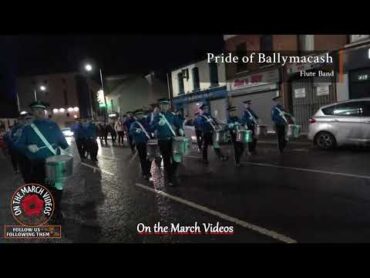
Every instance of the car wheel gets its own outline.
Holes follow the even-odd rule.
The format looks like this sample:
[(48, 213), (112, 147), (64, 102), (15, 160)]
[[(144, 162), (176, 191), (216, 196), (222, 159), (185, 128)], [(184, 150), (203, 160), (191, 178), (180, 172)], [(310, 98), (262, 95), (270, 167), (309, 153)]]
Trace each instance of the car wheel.
[(321, 132), (316, 136), (315, 141), (316, 145), (321, 149), (328, 150), (332, 149), (335, 147), (336, 143), (335, 137), (330, 133), (328, 132)]

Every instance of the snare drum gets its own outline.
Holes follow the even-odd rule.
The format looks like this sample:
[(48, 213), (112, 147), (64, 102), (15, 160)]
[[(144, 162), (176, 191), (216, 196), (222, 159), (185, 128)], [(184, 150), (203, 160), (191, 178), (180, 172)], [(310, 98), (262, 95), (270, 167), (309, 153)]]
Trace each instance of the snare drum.
[(221, 130), (215, 130), (213, 133), (213, 143), (216, 144), (224, 144), (228, 142), (228, 132), (227, 130), (223, 130), (219, 129)]
[(189, 139), (186, 137), (178, 136), (173, 138), (173, 146), (172, 146), (174, 155), (175, 154), (178, 154), (185, 155), (189, 153)]
[(68, 155), (56, 155), (50, 157), (46, 159), (45, 168), (46, 166), (46, 178), (48, 183), (53, 184), (55, 185), (53, 186), (59, 190), (62, 190), (65, 182), (68, 177), (72, 176), (73, 172), (73, 157)]
[(237, 132), (236, 141), (242, 143), (246, 144), (252, 142), (253, 140), (252, 135), (252, 131), (247, 129), (239, 129)]
[(300, 133), (300, 125), (290, 124), (288, 126), (287, 133), (287, 137), (290, 138), (298, 138)]
[(256, 134), (255, 134), (257, 138), (261, 136), (267, 136), (267, 126), (265, 125), (257, 125), (256, 130)]
[(147, 141), (147, 156), (149, 160), (152, 160), (157, 158), (161, 156), (160, 153), (158, 142), (158, 140), (156, 139), (151, 139)]

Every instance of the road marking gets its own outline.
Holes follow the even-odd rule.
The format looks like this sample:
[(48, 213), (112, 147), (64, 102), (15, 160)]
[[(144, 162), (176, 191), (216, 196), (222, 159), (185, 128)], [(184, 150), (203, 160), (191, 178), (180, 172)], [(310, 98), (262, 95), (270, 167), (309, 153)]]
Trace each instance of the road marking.
[(264, 235), (286, 243), (297, 243), (297, 241), (284, 235), (278, 233), (274, 231), (266, 229), (239, 219), (235, 218), (214, 210), (210, 209), (206, 207), (184, 199), (174, 196), (162, 191), (137, 183), (135, 185), (143, 189), (150, 191), (168, 198), (191, 207), (207, 213), (218, 217), (227, 221), (232, 222), (238, 225)]
[(99, 168), (85, 163), (81, 162), (81, 165), (88, 167), (94, 170), (94, 171), (96, 170), (106, 174), (111, 175), (113, 176), (114, 174), (110, 172)]
[(257, 166), (268, 167), (285, 169), (289, 169), (299, 171), (303, 171), (317, 173), (325, 174), (342, 176), (349, 177), (366, 179), (370, 179), (370, 176), (362, 175), (358, 175), (346, 173), (336, 172), (320, 170), (315, 169), (301, 168), (284, 166), (272, 164), (260, 163), (250, 162), (246, 162), (244, 163), (249, 164)]

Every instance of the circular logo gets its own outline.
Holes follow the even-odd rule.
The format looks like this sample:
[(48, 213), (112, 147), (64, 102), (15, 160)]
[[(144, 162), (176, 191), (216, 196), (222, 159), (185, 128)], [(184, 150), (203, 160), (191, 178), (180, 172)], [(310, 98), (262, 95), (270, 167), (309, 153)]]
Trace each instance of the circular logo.
[(53, 214), (54, 208), (54, 200), (52, 195), (50, 191), (45, 187), (41, 185), (37, 184), (25, 184), (17, 189), (13, 195), (11, 201), (11, 208), (12, 214), (15, 220), (21, 224), (27, 226), (38, 226), (43, 225), (49, 221)]

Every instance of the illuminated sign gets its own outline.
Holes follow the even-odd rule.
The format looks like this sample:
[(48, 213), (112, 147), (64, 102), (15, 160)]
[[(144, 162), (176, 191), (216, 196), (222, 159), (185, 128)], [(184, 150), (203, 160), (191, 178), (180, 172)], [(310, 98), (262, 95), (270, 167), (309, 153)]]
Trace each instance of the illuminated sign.
[(98, 93), (97, 97), (99, 105), (99, 107), (105, 107), (105, 102), (104, 91), (102, 90), (100, 90), (96, 93)]

